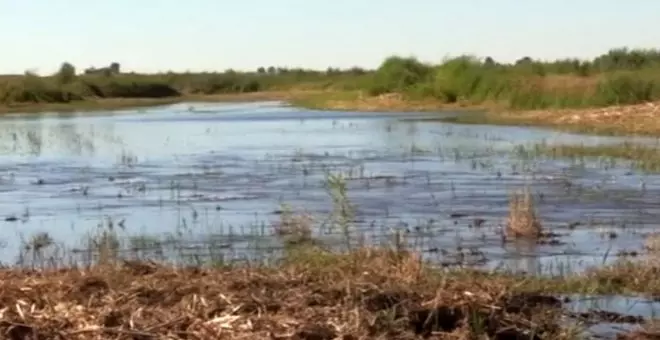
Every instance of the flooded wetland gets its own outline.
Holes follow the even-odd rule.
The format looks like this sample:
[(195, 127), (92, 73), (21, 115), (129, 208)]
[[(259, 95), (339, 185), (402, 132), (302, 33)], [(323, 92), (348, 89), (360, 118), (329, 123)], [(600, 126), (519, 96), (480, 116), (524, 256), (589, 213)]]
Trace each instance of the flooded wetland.
[[(482, 270), (502, 278), (496, 284), (506, 285), (507, 276), (527, 275), (530, 287), (555, 287), (547, 299), (557, 299), (574, 321), (588, 319), (590, 334), (611, 337), (654, 320), (660, 292), (657, 264), (645, 268), (646, 277), (639, 277), (641, 263), (652, 263), (660, 247), (655, 235), (660, 214), (660, 167), (655, 167), (654, 139), (580, 135), (539, 128), (456, 124), (428, 119), (439, 114), (399, 113), (316, 112), (275, 102), (218, 104), (195, 102), (139, 109), (91, 113), (7, 115), (0, 126), (0, 184), (2, 264), (31, 268), (89, 264), (109, 257), (189, 265), (276, 264), (285, 261), (293, 246), (308, 242), (340, 253), (372, 246), (415, 251), (430, 266), (439, 270)], [(342, 332), (335, 329), (333, 335), (314, 339), (332, 339)], [(616, 282), (628, 277), (631, 282)]]

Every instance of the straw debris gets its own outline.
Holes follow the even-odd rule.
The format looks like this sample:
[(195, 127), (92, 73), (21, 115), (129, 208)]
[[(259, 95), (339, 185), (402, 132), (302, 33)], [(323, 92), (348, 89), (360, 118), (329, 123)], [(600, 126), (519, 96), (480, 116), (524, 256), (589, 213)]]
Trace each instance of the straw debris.
[(313, 262), (284, 265), (278, 268), (178, 268), (130, 262), (115, 266), (43, 271), (24, 271), (9, 269), (0, 272), (0, 332), (10, 339), (308, 339), (406, 339), (437, 338), (466, 339), (487, 336), (491, 339), (561, 339), (566, 335), (558, 327), (557, 299), (550, 297), (513, 294), (508, 285), (477, 278), (454, 279), (449, 275), (440, 279), (427, 273), (416, 255), (369, 249), (346, 255), (324, 254), (332, 264), (314, 268)]

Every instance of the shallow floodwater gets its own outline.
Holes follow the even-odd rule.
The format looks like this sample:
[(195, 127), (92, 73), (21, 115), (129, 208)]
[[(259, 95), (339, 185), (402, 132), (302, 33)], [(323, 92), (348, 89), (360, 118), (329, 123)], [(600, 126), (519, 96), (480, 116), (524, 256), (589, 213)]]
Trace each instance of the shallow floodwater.
[[(412, 113), (317, 112), (289, 107), (277, 102), (238, 104), (187, 103), (146, 109), (96, 113), (24, 115), (7, 116), (0, 121), (0, 213), (5, 214), (0, 233), (4, 246), (0, 260), (13, 264), (23, 246), (34, 235), (45, 232), (58, 244), (49, 246), (44, 258), (78, 255), (89, 236), (110, 228), (119, 231), (124, 247), (147, 257), (187, 258), (221, 260), (264, 260), (276, 258), (283, 245), (273, 234), (272, 224), (281, 219), (282, 204), (314, 214), (318, 226), (314, 236), (332, 246), (343, 247), (346, 243), (393, 244), (395, 233), (430, 259), (444, 265), (477, 265), (519, 271), (561, 274), (614, 260), (620, 251), (640, 250), (643, 239), (660, 215), (656, 201), (660, 177), (637, 174), (628, 167), (604, 167), (602, 161), (581, 163), (520, 156), (519, 146), (540, 143), (613, 143), (619, 139), (570, 135), (542, 129), (453, 124), (411, 119)], [(558, 235), (557, 242), (546, 245), (503, 242), (500, 231), (506, 216), (510, 191), (531, 184), (544, 225)], [(326, 223), (334, 206), (325, 184), (329, 174), (342, 174), (348, 186), (347, 196), (355, 208), (355, 215), (348, 225), (348, 233)]]

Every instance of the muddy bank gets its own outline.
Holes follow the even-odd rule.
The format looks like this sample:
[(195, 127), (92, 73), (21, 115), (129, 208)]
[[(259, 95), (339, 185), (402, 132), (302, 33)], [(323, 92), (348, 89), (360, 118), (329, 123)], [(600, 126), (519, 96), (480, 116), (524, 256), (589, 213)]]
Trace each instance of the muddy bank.
[(491, 105), (476, 105), (464, 103), (446, 103), (440, 100), (430, 98), (422, 99), (411, 99), (396, 93), (373, 96), (367, 95), (362, 91), (354, 91), (352, 92), (328, 92), (310, 93), (290, 98), (289, 101), (295, 106), (318, 110), (331, 111), (383, 112), (426, 112), (449, 111), (481, 111), (494, 107)]
[(284, 101), (316, 94), (322, 91), (268, 91), (266, 92), (261, 92), (233, 94), (199, 95), (185, 94), (177, 96), (170, 96), (158, 98), (127, 98), (89, 99), (74, 101), (67, 103), (27, 103), (8, 105), (0, 105), (0, 114), (15, 113), (65, 112), (88, 112), (114, 110), (157, 106), (187, 102), (207, 102), (211, 103), (216, 102), (220, 103), (225, 102), (247, 102), (268, 101), (277, 100)]
[(482, 124), (495, 125), (548, 127), (573, 132), (590, 134), (630, 136), (634, 135), (649, 136), (660, 136), (660, 106), (658, 102), (643, 104), (597, 108), (520, 111), (498, 109), (474, 114), (457, 116), (443, 121), (466, 124)]
[(445, 121), (457, 123), (549, 127), (573, 132), (594, 134), (615, 135), (637, 135), (660, 136), (660, 108), (659, 103), (655, 102), (633, 105), (587, 108), (567, 109), (523, 110), (510, 109), (494, 103), (486, 103), (477, 105), (466, 103), (447, 104), (438, 100), (428, 99), (420, 100), (410, 99), (398, 94), (393, 94), (377, 96), (367, 96), (360, 93), (338, 94), (326, 93), (293, 98), (293, 103), (304, 107), (325, 110), (348, 111), (400, 111), (467, 111), (467, 114), (454, 117)]
[(495, 103), (476, 104), (462, 103), (446, 103), (432, 99), (410, 99), (398, 94), (389, 94), (377, 96), (369, 96), (357, 91), (293, 90), (289, 91), (269, 91), (234, 94), (202, 95), (186, 95), (162, 98), (124, 98), (77, 101), (66, 104), (25, 104), (13, 106), (0, 106), (0, 113), (35, 112), (63, 112), (87, 110), (91, 111), (162, 105), (183, 102), (227, 102), (284, 101), (296, 107), (329, 111), (381, 112), (434, 112), (449, 111), (458, 112), (465, 111), (467, 114), (443, 120), (450, 122), (468, 124), (510, 125), (550, 127), (573, 132), (612, 135), (637, 135), (660, 136), (660, 125), (657, 118), (660, 111), (658, 103), (654, 103), (596, 108), (533, 110), (528, 111), (508, 109)]

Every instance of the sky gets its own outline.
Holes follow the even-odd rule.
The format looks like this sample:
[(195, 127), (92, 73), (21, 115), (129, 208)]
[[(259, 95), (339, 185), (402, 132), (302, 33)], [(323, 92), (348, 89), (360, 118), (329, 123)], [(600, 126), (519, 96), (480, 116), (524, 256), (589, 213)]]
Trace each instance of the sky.
[(499, 61), (513, 61), (523, 56), (542, 59), (552, 59), (568, 57), (591, 58), (614, 47), (660, 48), (660, 0), (464, 0), (458, 1), (432, 0), (179, 0), (0, 0), (0, 74), (20, 74), (29, 69), (43, 75), (55, 72), (63, 61), (72, 63), (80, 70), (92, 66), (100, 67), (119, 62), (123, 71), (149, 72), (186, 71), (256, 70), (260, 66), (280, 66), (325, 69), (329, 67), (376, 67), (389, 55), (414, 56), (424, 61), (439, 62), (445, 57), (466, 54), (492, 57)]

